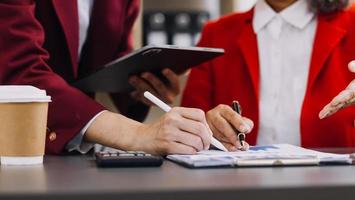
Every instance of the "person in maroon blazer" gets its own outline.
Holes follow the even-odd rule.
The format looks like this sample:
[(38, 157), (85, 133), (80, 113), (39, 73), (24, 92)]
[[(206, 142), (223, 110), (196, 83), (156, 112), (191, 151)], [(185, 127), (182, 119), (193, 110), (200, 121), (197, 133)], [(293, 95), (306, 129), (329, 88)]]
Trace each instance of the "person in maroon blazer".
[(132, 50), (132, 37), (131, 30), (139, 10), (139, 0), (0, 0), (0, 84), (32, 85), (45, 90), (53, 98), (49, 106), (48, 127), (46, 145), (46, 153), (53, 153), (58, 154), (64, 151), (77, 150), (85, 154), (95, 143), (125, 150), (141, 150), (155, 154), (178, 153), (194, 153), (199, 150), (208, 148), (210, 140), (211, 131), (206, 124), (204, 113), (198, 109), (176, 108), (154, 123), (150, 124), (141, 124), (124, 116), (142, 120), (148, 111), (148, 103), (142, 98), (143, 91), (149, 90), (167, 102), (171, 102), (179, 92), (178, 76), (168, 69), (162, 72), (171, 83), (164, 85), (158, 78), (149, 73), (145, 73), (140, 77), (131, 77), (130, 83), (137, 89), (130, 94), (112, 94), (113, 99), (120, 112), (126, 116), (110, 112), (86, 94), (71, 86), (69, 84), (85, 75), (98, 69), (105, 64), (126, 54)]

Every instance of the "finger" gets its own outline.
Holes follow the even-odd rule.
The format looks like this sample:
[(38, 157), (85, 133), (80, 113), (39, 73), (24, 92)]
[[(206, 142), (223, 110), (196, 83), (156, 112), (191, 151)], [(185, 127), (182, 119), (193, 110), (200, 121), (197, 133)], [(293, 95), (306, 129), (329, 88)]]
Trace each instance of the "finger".
[(166, 154), (170, 155), (173, 154), (177, 154), (192, 155), (197, 153), (196, 149), (190, 146), (183, 144), (175, 142), (171, 142), (173, 143), (169, 143), (167, 150), (163, 153)]
[(248, 151), (250, 147), (250, 146), (247, 142), (243, 141), (243, 143), (242, 141), (243, 145), (239, 144), (239, 141), (236, 146), (230, 143), (222, 142), (222, 143), (228, 150), (232, 152), (239, 151)]
[(221, 142), (228, 150), (229, 151), (233, 152), (238, 151), (238, 148), (234, 145), (230, 143), (226, 142)]
[(355, 91), (347, 89), (343, 91), (338, 95), (338, 96), (334, 98), (330, 104), (330, 109), (328, 115), (329, 116), (333, 114), (339, 110), (349, 106), (353, 104), (354, 102), (355, 95)]
[(179, 129), (199, 137), (202, 145), (202, 149), (208, 149), (210, 145), (211, 139), (209, 131), (208, 131), (206, 126), (203, 123), (194, 121), (189, 119), (183, 118), (180, 122), (178, 126)]
[(155, 90), (143, 79), (140, 78), (136, 76), (132, 76), (134, 77), (130, 77), (129, 82), (135, 89), (135, 91), (131, 93), (131, 97), (140, 101), (147, 105), (153, 105), (151, 102), (144, 97), (144, 92), (147, 91), (151, 92), (153, 95), (158, 96), (159, 96)]
[[(345, 98), (346, 102), (345, 100), (346, 103), (346, 106), (353, 105), (355, 104), (355, 85), (355, 81), (353, 81), (354, 83), (354, 85), (349, 85), (349, 86), (346, 90), (348, 94), (347, 95), (346, 100)], [(353, 86), (354, 88), (352, 88)]]
[(172, 110), (178, 113), (185, 118), (188, 119), (199, 122), (203, 123), (207, 130), (208, 137), (208, 141), (204, 140), (203, 140), (205, 147), (205, 149), (208, 149), (211, 141), (211, 138), (213, 134), (208, 124), (205, 116), (205, 112), (199, 109), (192, 108), (188, 108), (176, 107)]
[(355, 73), (355, 61), (353, 61), (349, 63), (348, 67), (351, 72)]
[(330, 116), (331, 111), (333, 113), (337, 111), (342, 107), (343, 107), (345, 103), (344, 99), (345, 100), (346, 95), (344, 91), (343, 91), (340, 93), (335, 97), (333, 99), (329, 104), (327, 104), (321, 112), (321, 117), (324, 118)]
[(220, 116), (215, 116), (212, 122), (211, 122), (216, 129), (217, 129), (219, 133), (222, 133), (223, 137), (218, 138), (226, 138), (228, 142), (233, 144), (236, 145), (237, 137), (236, 133), (237, 134), (233, 128), (228, 121), (227, 121), (222, 117), (219, 115)]
[(346, 89), (353, 90), (355, 90), (355, 80), (353, 80), (348, 86)]
[(216, 128), (212, 122), (208, 122), (209, 125), (213, 133), (213, 136), (218, 140), (223, 143), (231, 143), (229, 139), (222, 133)]
[[(333, 100), (322, 109), (319, 114), (319, 119), (323, 119), (332, 115), (341, 109), (346, 107), (350, 105), (355, 105), (355, 80), (353, 80), (346, 89), (333, 98)], [(353, 61), (349, 63), (348, 67), (350, 71), (355, 73), (355, 61)]]
[(243, 133), (250, 132), (251, 130), (251, 128), (249, 124), (244, 121), (242, 117), (238, 114), (231, 108), (229, 106), (225, 106), (221, 111), (221, 113), (222, 117), (228, 121), (228, 122), (232, 124), (232, 126), (238, 130), (239, 131)]
[(194, 108), (186, 108), (180, 107), (176, 107), (172, 109), (174, 110), (178, 113), (185, 118), (190, 119), (195, 121), (204, 123), (208, 130), (211, 136), (213, 135), (211, 130), (207, 122), (205, 113), (203, 110)]
[(342, 108), (331, 107), (326, 114), (325, 118), (332, 116), (334, 114), (340, 110)]
[(185, 118), (193, 120), (199, 122), (205, 122), (206, 120), (204, 111), (200, 110), (201, 109), (189, 108), (179, 107), (175, 107), (172, 109), (175, 113), (176, 112)]
[(242, 141), (242, 146), (239, 141), (237, 144), (239, 145), (237, 145), (237, 149), (241, 151), (245, 151), (249, 150), (250, 146), (246, 141)]
[(331, 106), (330, 103), (328, 104), (320, 111), (319, 116), (320, 119), (324, 119), (324, 118), (328, 117), (329, 114), (331, 110)]
[(132, 99), (140, 101), (141, 99), (141, 97), (138, 91), (134, 91), (130, 93), (130, 96)]
[(331, 106), (336, 107), (340, 105), (338, 104), (346, 104), (348, 102), (355, 96), (354, 91), (352, 91), (347, 89), (343, 91), (332, 100), (331, 105)]
[(340, 93), (335, 97), (333, 99), (330, 103), (325, 106), (319, 114), (319, 118), (322, 119), (323, 119), (330, 116), (335, 113), (339, 110), (348, 106), (353, 105), (355, 104), (355, 89), (353, 88), (355, 84), (354, 81), (348, 86), (348, 88)]
[(134, 91), (130, 93), (131, 98), (137, 101), (139, 101), (149, 106), (153, 106), (154, 104), (149, 100), (144, 97), (143, 93), (136, 91)]
[(182, 144), (187, 145), (193, 148), (198, 152), (203, 150), (204, 148), (203, 143), (201, 138), (196, 135), (192, 134), (188, 132), (183, 131), (179, 131), (178, 133), (173, 136), (173, 140)]
[(322, 119), (326, 118), (332, 115), (337, 112), (341, 109), (345, 107), (345, 104), (341, 103), (343, 104), (338, 104), (335, 106), (333, 106), (330, 102), (329, 104), (325, 106), (319, 114), (319, 118)]
[(170, 95), (169, 94), (167, 87), (161, 80), (154, 75), (148, 72), (144, 73), (143, 72), (142, 78), (151, 85), (152, 89), (158, 93), (158, 96), (164, 101), (169, 104), (173, 103), (174, 98)]
[(243, 121), (247, 124), (248, 124), (249, 128), (250, 127), (249, 131), (245, 132), (246, 133), (250, 133), (253, 128), (254, 128), (254, 124), (252, 120), (248, 118), (244, 117), (242, 117)]
[(171, 70), (167, 68), (162, 71), (162, 72), (165, 77), (169, 80), (170, 84), (171, 91), (176, 95), (178, 95), (180, 93), (180, 89), (179, 76)]
[(136, 90), (142, 93), (146, 91), (150, 91), (152, 93), (156, 94), (156, 92), (145, 80), (140, 78), (136, 76), (132, 76), (134, 77), (130, 77), (129, 82)]

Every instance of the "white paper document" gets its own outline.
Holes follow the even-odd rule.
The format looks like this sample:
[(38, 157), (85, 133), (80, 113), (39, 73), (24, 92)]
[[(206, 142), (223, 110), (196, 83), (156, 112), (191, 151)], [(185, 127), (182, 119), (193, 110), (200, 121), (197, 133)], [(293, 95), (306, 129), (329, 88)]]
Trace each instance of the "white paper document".
[(251, 147), (249, 151), (225, 152), (214, 150), (202, 151), (195, 155), (171, 155), (167, 156), (168, 159), (176, 162), (188, 167), (194, 168), (207, 167), (225, 167), (227, 166), (232, 167), (255, 166), (273, 166), (296, 165), (309, 165), (332, 164), (351, 164), (352, 160), (349, 154), (338, 154), (324, 153), (299, 147), (297, 146), (286, 144), (278, 144), (280, 145), (258, 146)]

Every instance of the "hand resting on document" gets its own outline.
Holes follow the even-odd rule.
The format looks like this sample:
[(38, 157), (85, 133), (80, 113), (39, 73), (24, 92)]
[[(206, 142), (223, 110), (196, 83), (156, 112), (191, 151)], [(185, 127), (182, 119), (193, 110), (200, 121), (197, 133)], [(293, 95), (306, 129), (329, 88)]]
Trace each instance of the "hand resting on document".
[(243, 117), (234, 111), (230, 106), (224, 105), (220, 105), (206, 113), (206, 118), (215, 138), (222, 142), (223, 145), (230, 151), (245, 150), (249, 150), (249, 144), (243, 141), (243, 147), (237, 137), (237, 132), (246, 133), (250, 133), (253, 128), (254, 124), (249, 118)]

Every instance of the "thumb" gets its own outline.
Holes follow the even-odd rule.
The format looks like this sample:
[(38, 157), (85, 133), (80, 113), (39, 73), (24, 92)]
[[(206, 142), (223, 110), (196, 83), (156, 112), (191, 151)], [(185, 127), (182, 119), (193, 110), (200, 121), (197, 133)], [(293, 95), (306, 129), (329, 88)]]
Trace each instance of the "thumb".
[(348, 66), (349, 70), (354, 73), (355, 73), (355, 60), (351, 62), (350, 62)]

